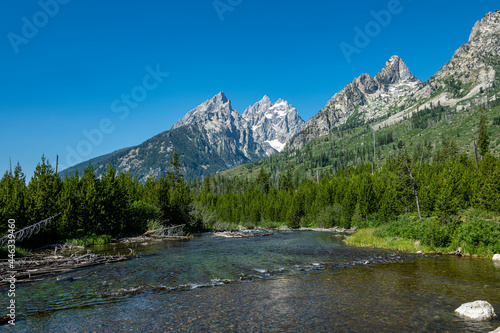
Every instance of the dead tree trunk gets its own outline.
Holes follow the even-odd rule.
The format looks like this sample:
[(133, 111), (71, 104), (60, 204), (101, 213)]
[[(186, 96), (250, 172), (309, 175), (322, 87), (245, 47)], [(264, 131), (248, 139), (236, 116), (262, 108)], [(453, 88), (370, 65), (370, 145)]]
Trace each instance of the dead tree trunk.
[(416, 201), (417, 208), (419, 219), (422, 219), (419, 203), (418, 195), (417, 186), (416, 182), (412, 174), (407, 161), (405, 161), (408, 172), (412, 183), (413, 191)]

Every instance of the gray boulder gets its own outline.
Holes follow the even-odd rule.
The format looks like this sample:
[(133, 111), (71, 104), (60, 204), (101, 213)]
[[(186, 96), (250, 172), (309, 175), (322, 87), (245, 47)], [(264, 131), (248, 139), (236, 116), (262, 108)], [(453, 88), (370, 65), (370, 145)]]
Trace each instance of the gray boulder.
[(468, 320), (473, 321), (489, 321), (496, 316), (494, 309), (491, 304), (485, 301), (478, 300), (473, 302), (463, 304), (458, 308), (455, 311), (456, 314)]

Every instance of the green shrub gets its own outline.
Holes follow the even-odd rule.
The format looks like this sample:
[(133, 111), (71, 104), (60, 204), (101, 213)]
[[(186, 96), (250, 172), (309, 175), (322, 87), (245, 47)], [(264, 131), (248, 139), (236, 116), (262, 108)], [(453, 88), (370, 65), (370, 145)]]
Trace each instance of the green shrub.
[(416, 216), (409, 214), (402, 215), (394, 221), (386, 225), (387, 235), (394, 237), (404, 238), (411, 239), (422, 239), (423, 235), (423, 227), (422, 225)]
[(133, 234), (142, 233), (149, 229), (148, 225), (149, 221), (155, 221), (159, 219), (161, 215), (161, 211), (154, 205), (143, 201), (137, 201), (132, 204), (131, 209), (131, 218), (133, 222), (127, 229), (126, 232), (133, 233)]
[(449, 246), (452, 238), (452, 234), (447, 226), (441, 223), (441, 221), (435, 218), (422, 219), (422, 229), (423, 231), (421, 239), (421, 244), (438, 247), (445, 247)]
[(478, 218), (472, 218), (462, 223), (457, 229), (455, 235), (458, 242), (466, 244), (477, 250), (481, 249), (483, 251), (490, 251), (493, 253), (500, 253), (500, 226), (498, 223)]

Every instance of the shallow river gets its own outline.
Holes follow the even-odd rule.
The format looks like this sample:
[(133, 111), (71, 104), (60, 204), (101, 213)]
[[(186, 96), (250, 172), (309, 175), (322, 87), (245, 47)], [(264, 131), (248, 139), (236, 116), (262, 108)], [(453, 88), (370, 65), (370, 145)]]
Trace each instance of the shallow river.
[[(293, 232), (280, 231), (271, 236), (237, 239), (218, 238), (208, 234), (198, 236), (189, 241), (134, 246), (140, 258), (125, 262), (91, 267), (47, 278), (41, 281), (18, 286), (16, 294), (17, 314), (16, 327), (1, 325), (0, 330), (8, 332), (153, 332), (176, 331), (311, 332), (327, 331), (342, 332), (489, 332), (500, 325), (500, 319), (485, 323), (469, 323), (455, 316), (452, 311), (463, 303), (476, 300), (488, 300), (500, 315), (500, 266), (496, 266), (489, 260), (449, 257), (426, 257), (392, 251), (357, 248), (345, 246), (332, 233), (307, 231)], [(109, 245), (100, 249), (104, 253), (120, 252), (129, 254), (130, 250), (126, 247), (118, 248)], [(0, 306), (6, 308), (6, 289), (1, 291)]]

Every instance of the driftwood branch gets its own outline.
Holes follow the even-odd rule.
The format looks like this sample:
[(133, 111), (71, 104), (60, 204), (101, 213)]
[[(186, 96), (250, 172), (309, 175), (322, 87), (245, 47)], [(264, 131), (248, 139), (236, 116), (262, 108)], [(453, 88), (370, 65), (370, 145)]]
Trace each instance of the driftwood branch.
[[(144, 233), (143, 236), (154, 236), (152, 235), (159, 236), (181, 236), (184, 234), (184, 230), (185, 224), (181, 225), (180, 225), (162, 228), (154, 230), (150, 230)], [(164, 234), (166, 233), (167, 235)]]
[[(38, 233), (49, 225), (53, 219), (60, 215), (62, 213), (59, 213), (46, 219), (24, 228), (15, 232), (14, 233), (14, 239), (18, 242), (30, 237), (33, 235)], [(1, 247), (8, 241), (9, 237), (9, 235), (3, 236), (5, 237), (0, 238), (0, 247)]]

